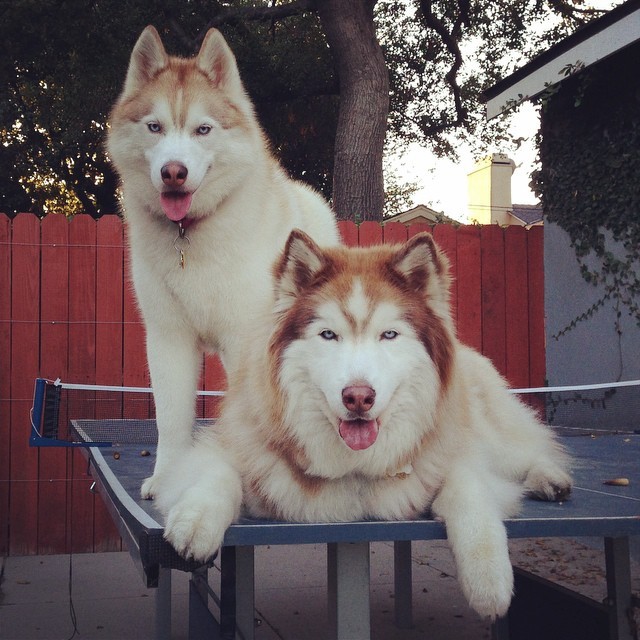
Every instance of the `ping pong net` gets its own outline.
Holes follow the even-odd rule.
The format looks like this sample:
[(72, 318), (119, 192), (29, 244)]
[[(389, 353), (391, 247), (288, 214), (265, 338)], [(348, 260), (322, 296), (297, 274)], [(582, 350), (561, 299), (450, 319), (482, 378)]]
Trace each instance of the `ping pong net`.
[(519, 397), (536, 410), (540, 418), (564, 435), (581, 435), (587, 433), (640, 433), (640, 380), (631, 380), (605, 383), (521, 389), (512, 389)]
[[(75, 384), (38, 378), (35, 383), (31, 422), (30, 445), (35, 446), (110, 446), (115, 442), (155, 443), (157, 439), (152, 388)], [(540, 418), (566, 435), (603, 432), (628, 433), (640, 432), (640, 380), (598, 384), (518, 389), (510, 390), (536, 410)], [(224, 391), (198, 391), (196, 401), (196, 415), (200, 422), (214, 418), (217, 414), (217, 404)]]
[[(77, 384), (38, 378), (35, 381), (30, 423), (30, 445), (41, 447), (59, 446), (68, 447), (107, 447), (117, 443), (155, 444), (157, 436), (152, 388)], [(198, 391), (195, 401), (198, 422), (212, 419), (217, 414), (217, 405), (224, 391)]]

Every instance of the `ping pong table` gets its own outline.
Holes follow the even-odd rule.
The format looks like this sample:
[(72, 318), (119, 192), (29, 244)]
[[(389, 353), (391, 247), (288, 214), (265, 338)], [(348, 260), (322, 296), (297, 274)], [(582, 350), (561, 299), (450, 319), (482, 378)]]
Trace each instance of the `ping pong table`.
[[(219, 556), (221, 575), (219, 593), (214, 593), (207, 580), (208, 566), (183, 559), (163, 538), (163, 521), (151, 502), (139, 497), (141, 481), (152, 473), (156, 438), (155, 421), (143, 421), (144, 437), (140, 438), (140, 421), (131, 436), (127, 420), (110, 421), (110, 430), (120, 434), (109, 447), (87, 447), (87, 453), (95, 490), (104, 500), (148, 587), (156, 587), (156, 639), (165, 640), (170, 634), (171, 569), (191, 572), (189, 599), (189, 639), (239, 638), (250, 640), (254, 637), (254, 547), (264, 545), (326, 543), (328, 551), (328, 591), (331, 626), (338, 640), (369, 639), (369, 543), (379, 541), (393, 542), (395, 563), (395, 621), (400, 628), (411, 627), (411, 541), (446, 539), (444, 524), (429, 518), (412, 521), (377, 521), (303, 524), (246, 519), (241, 519), (228, 529)], [(539, 638), (633, 640), (630, 618), (632, 602), (629, 537), (640, 535), (640, 434), (611, 434), (594, 436), (589, 434), (563, 438), (563, 443), (576, 461), (574, 472), (575, 485), (571, 498), (559, 504), (526, 499), (519, 515), (505, 522), (509, 538), (568, 537), (595, 537), (604, 538), (607, 572), (607, 597), (604, 603), (587, 600), (544, 580), (516, 569), (516, 595), (508, 616), (494, 624), (493, 635), (497, 640)], [(88, 441), (100, 439), (100, 421), (76, 420), (72, 427)], [(603, 481), (623, 476), (629, 479), (628, 486), (604, 486)], [(539, 629), (536, 622), (554, 620), (554, 629)], [(548, 607), (549, 615), (541, 616), (539, 607)]]

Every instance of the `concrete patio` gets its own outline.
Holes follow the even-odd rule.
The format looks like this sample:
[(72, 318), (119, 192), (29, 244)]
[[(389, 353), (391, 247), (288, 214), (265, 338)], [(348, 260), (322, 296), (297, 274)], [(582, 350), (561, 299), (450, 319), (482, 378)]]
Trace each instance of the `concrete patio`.
[[(127, 553), (101, 553), (96, 554), (15, 557), (3, 558), (0, 598), (0, 637), (4, 640), (65, 640), (73, 636), (74, 630), (69, 597), (70, 571), (71, 566), (72, 599), (78, 632), (75, 637), (84, 640), (151, 640), (154, 634), (155, 606), (154, 590), (145, 589), (137, 568)], [(385, 543), (371, 544), (371, 581), (372, 637), (381, 640), (483, 640), (491, 637), (490, 625), (469, 609), (459, 589), (450, 553), (445, 541), (413, 543), (414, 629), (398, 630), (393, 623), (393, 545)], [(325, 640), (330, 634), (327, 626), (326, 551), (323, 545), (305, 545), (256, 548), (256, 640)], [(580, 541), (560, 539), (512, 540), (511, 549), (513, 562), (597, 600), (606, 596), (604, 558), (599, 548)], [(172, 579), (172, 639), (187, 639), (188, 603), (188, 574), (174, 571)], [(640, 593), (640, 569), (635, 561), (632, 565), (633, 589)], [(637, 558), (636, 547), (631, 553)]]

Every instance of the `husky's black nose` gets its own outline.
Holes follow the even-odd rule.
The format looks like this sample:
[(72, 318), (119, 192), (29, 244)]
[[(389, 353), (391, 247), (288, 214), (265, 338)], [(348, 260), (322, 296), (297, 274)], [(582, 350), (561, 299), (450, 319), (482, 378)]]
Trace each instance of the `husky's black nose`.
[(178, 187), (183, 185), (187, 178), (188, 172), (187, 167), (180, 163), (176, 162), (169, 162), (161, 168), (161, 176), (165, 185), (172, 187)]
[(347, 387), (342, 390), (342, 400), (343, 404), (348, 410), (357, 414), (361, 414), (365, 413), (371, 409), (375, 402), (376, 393), (374, 389), (368, 386), (362, 385), (355, 385)]

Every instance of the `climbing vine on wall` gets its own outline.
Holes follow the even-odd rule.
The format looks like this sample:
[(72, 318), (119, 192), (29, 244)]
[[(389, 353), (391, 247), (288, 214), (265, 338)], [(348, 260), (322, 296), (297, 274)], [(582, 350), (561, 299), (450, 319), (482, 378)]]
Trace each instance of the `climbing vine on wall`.
[(576, 71), (560, 85), (543, 96), (541, 133), (539, 141), (541, 168), (534, 177), (535, 187), (549, 221), (557, 223), (569, 233), (585, 281), (601, 287), (603, 295), (594, 305), (559, 333), (565, 333), (582, 320), (591, 316), (607, 301), (611, 301), (620, 318), (625, 311), (631, 314), (640, 325), (640, 77), (637, 70), (640, 64), (640, 46), (634, 46), (596, 65), (583, 69), (578, 61), (574, 67)]

